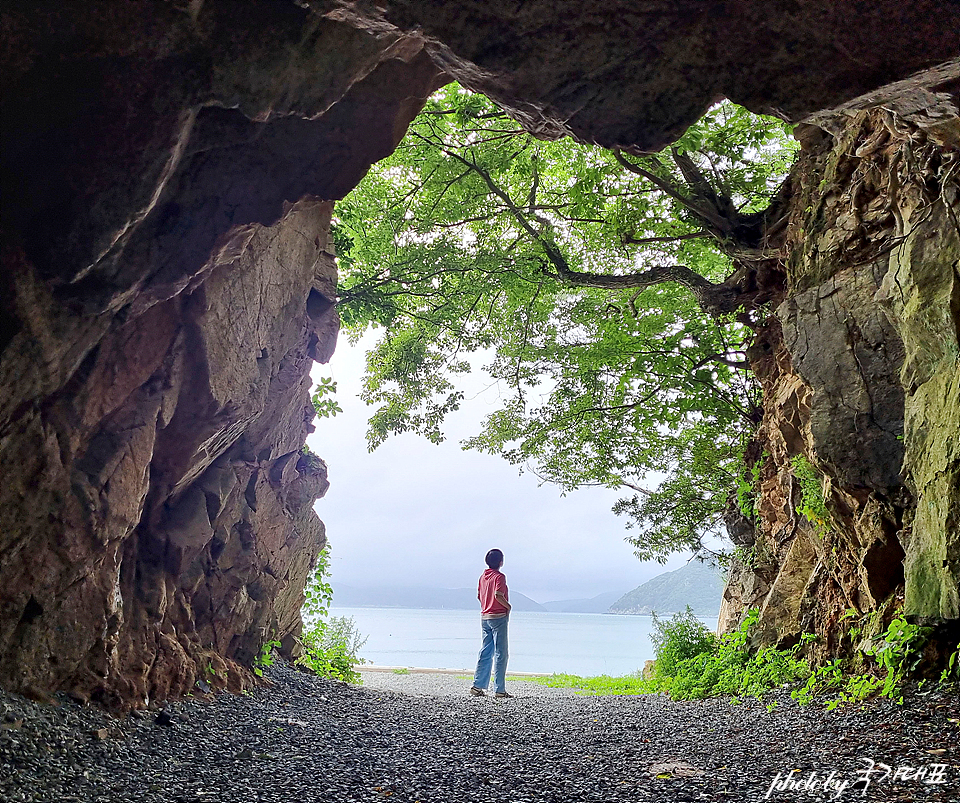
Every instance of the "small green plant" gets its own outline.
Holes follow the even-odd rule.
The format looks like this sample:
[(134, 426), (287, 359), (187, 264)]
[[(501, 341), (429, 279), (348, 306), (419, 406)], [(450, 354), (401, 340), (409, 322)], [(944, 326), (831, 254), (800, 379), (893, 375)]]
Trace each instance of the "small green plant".
[(295, 663), (322, 677), (356, 683), (363, 681), (353, 667), (364, 662), (357, 654), (367, 640), (357, 632), (354, 620), (348, 617), (327, 617), (333, 596), (333, 589), (328, 580), (330, 554), (326, 547), (318, 556), (317, 563), (310, 575), (304, 593), (305, 597), (301, 612), (305, 626), (300, 638), (303, 654)]
[(793, 690), (790, 695), (801, 705), (806, 705), (812, 702), (817, 693), (840, 687), (843, 683), (843, 671), (841, 662), (835, 659), (820, 667), (809, 675), (804, 685)]
[(826, 506), (823, 491), (823, 483), (821, 474), (802, 453), (792, 457), (791, 464), (794, 475), (800, 485), (801, 497), (796, 510), (807, 519), (815, 528), (819, 532), (830, 528), (831, 516)]
[(410, 675), (410, 669), (405, 667), (399, 667), (393, 670), (393, 674), (398, 675)]
[(274, 650), (279, 647), (281, 643), (276, 640), (270, 640), (262, 646), (260, 652), (254, 662), (253, 671), (259, 677), (263, 677), (265, 669), (273, 665), (275, 659)]
[(322, 418), (333, 417), (344, 411), (333, 397), (337, 390), (337, 383), (331, 378), (325, 377), (319, 379), (316, 387), (311, 397), (312, 404), (317, 416)]
[[(922, 662), (922, 649), (930, 635), (931, 629), (908, 623), (901, 613), (896, 614), (885, 630), (871, 645), (859, 650), (859, 655), (846, 664), (838, 658), (814, 670), (804, 686), (794, 690), (791, 695), (801, 704), (809, 703), (817, 696), (829, 696), (824, 703), (829, 711), (843, 705), (857, 703), (876, 695), (903, 703), (902, 687), (906, 679)], [(851, 626), (848, 632), (854, 638), (876, 627), (878, 611), (859, 618), (860, 624)], [(856, 610), (850, 609), (841, 617), (841, 621), (857, 617)], [(862, 664), (859, 672), (850, 672), (852, 664)]]
[[(755, 543), (752, 547), (737, 546), (729, 556), (731, 559), (746, 567), (757, 567), (759, 560), (759, 556), (757, 546)], [(729, 571), (729, 562), (727, 566)]]
[(942, 671), (939, 681), (942, 684), (960, 681), (960, 644), (958, 644), (956, 649), (949, 656), (946, 667)]
[(362, 683), (362, 678), (354, 667), (365, 662), (357, 654), (367, 640), (357, 632), (354, 620), (349, 617), (330, 617), (329, 621), (319, 620), (301, 634), (300, 640), (304, 653), (295, 662), (321, 677), (353, 683)]
[(767, 455), (765, 451), (761, 458), (749, 467), (744, 466), (744, 470), (737, 477), (736, 497), (738, 506), (742, 514), (751, 521), (757, 520), (757, 513), (755, 505), (758, 485), (763, 462)]
[(304, 592), (304, 600), (301, 611), (304, 621), (309, 624), (326, 616), (332, 601), (333, 589), (328, 580), (330, 555), (329, 548), (325, 547), (318, 555), (316, 565), (308, 577)]
[(885, 674), (880, 696), (894, 698), (902, 704), (903, 697), (900, 692), (905, 678), (918, 667), (922, 659), (922, 647), (930, 637), (931, 629), (909, 623), (902, 614), (896, 616), (890, 623), (879, 645), (865, 649), (865, 654), (873, 657), (879, 667)]

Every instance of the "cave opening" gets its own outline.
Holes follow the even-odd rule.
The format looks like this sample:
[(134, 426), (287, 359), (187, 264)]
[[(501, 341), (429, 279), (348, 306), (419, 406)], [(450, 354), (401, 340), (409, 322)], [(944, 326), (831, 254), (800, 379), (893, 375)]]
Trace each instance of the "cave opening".
[[(210, 664), (224, 685), (250, 677), (247, 664), (273, 635), (293, 654), (304, 581), (327, 536), (311, 507), (328, 485), (323, 459), (300, 450), (313, 423), (306, 373), (332, 354), (341, 315), (347, 331), (366, 315), (393, 326), (398, 338), (381, 348), (371, 392), (387, 409), (375, 420), (374, 441), (401, 428), (440, 438), (440, 418), (466, 402), (438, 369), (492, 337), (494, 374), (509, 391), (473, 444), (527, 464), (562, 486), (627, 484), (619, 513), (655, 524), (643, 548), (666, 555), (672, 543), (697, 548), (696, 522), (733, 520), (745, 543), (728, 602), (732, 618), (759, 604), (776, 643), (807, 622), (831, 645), (845, 610), (886, 590), (914, 627), (957, 619), (956, 476), (956, 40), (931, 3), (870, 5), (870, 12), (814, 2), (823, 13), (805, 14), (794, 3), (696, 16), (686, 8), (600, 12), (601, 25), (573, 13), (561, 22), (546, 4), (505, 24), (494, 9), (474, 19), (483, 36), (464, 35), (456, 3), (421, 18), (418, 2), (391, 4), (372, 21), (366, 4), (260, 2), (168, 4), (101, 2), (89, 16), (69, 6), (12, 4), (3, 13), (3, 303), (0, 426), (0, 557), (5, 573), (0, 679), (16, 688), (63, 689), (136, 707), (160, 695), (186, 695)], [(414, 124), (412, 131), (447, 148), (445, 159), (419, 154), (453, 181), (431, 197), (437, 212), (496, 206), (507, 218), (457, 241), (414, 229), (395, 244), (458, 268), (487, 253), (480, 279), (458, 270), (421, 271), (414, 282), (371, 272), (348, 228), (378, 223), (349, 192), (371, 166), (390, 156), (425, 102), (451, 76), (497, 100), (507, 116), (464, 94)], [(732, 164), (728, 147), (754, 132), (732, 115), (723, 138), (696, 119), (722, 96), (795, 122), (801, 156), (782, 195), (765, 167)], [(713, 468), (733, 476), (699, 495), (678, 475), (668, 498), (652, 496), (629, 466), (656, 467)], [(471, 123), (489, 152), (478, 162), (444, 128), (453, 119)], [(740, 468), (727, 461), (743, 420), (761, 432)], [(608, 147), (568, 154), (566, 175), (549, 164), (569, 136)], [(904, 550), (904, 588), (895, 572), (869, 573), (900, 554), (881, 545), (892, 531)], [(22, 624), (38, 638), (20, 639), (17, 622), (34, 600), (44, 613)], [(639, 246), (660, 255), (643, 267), (622, 259)], [(519, 150), (515, 119), (538, 136)], [(538, 424), (567, 415), (574, 426), (556, 430)], [(629, 428), (596, 409), (634, 414)], [(754, 331), (758, 348), (749, 349), (738, 326)], [(749, 361), (756, 380), (732, 381)], [(426, 324), (396, 323), (426, 309)], [(668, 437), (686, 415), (686, 440)], [(646, 335), (667, 332), (666, 350)], [(580, 43), (583, 24), (600, 38)], [(734, 270), (716, 259), (733, 250)], [(650, 409), (657, 390), (670, 402)]]
[[(617, 499), (615, 491), (634, 490), (650, 470), (655, 487), (684, 457), (661, 443), (662, 454), (643, 457), (636, 443), (656, 431), (662, 442), (678, 428), (707, 424), (716, 414), (700, 401), (688, 403), (669, 377), (719, 362), (726, 368), (745, 368), (746, 312), (717, 343), (702, 344), (704, 326), (693, 309), (665, 291), (660, 279), (645, 282), (659, 291), (652, 303), (642, 281), (592, 293), (572, 283), (543, 292), (544, 268), (533, 266), (544, 246), (528, 223), (561, 228), (566, 253), (561, 266), (600, 264), (615, 279), (682, 258), (719, 282), (735, 271), (722, 244), (759, 254), (755, 228), (766, 218), (781, 229), (783, 184), (796, 147), (781, 127), (729, 104), (715, 106), (678, 147), (640, 163), (572, 143), (543, 143), (529, 137), (490, 102), (453, 85), (435, 94), (393, 156), (373, 168), (356, 191), (335, 206), (332, 236), (340, 263), (339, 312), (352, 341), (365, 331), (369, 373), (363, 385), (351, 380), (348, 396), (363, 394), (373, 405), (366, 440), (383, 450), (387, 433), (441, 442), (448, 419), (459, 417), (454, 438), (492, 456), (500, 453), (532, 479), (522, 497), (533, 497), (535, 485), (554, 482), (563, 493), (586, 486), (619, 513), (639, 518), (637, 500)], [(339, 507), (336, 492), (317, 506), (332, 533), (339, 529), (357, 568), (343, 555), (342, 584), (395, 584), (392, 553), (365, 544), (398, 539), (428, 560), (433, 538), (470, 543), (475, 554), (488, 548), (473, 533), (504, 533), (500, 540), (516, 544), (524, 533), (535, 542), (510, 561), (527, 592), (547, 601), (565, 594), (543, 586), (547, 559), (556, 582), (573, 568), (582, 587), (566, 591), (566, 597), (609, 596), (613, 576), (625, 573), (609, 561), (600, 580), (595, 551), (613, 554), (605, 539), (623, 540), (606, 510), (589, 519), (550, 512), (531, 523), (518, 494), (499, 487), (480, 487), (469, 467), (461, 477), (439, 465), (438, 450), (427, 446), (418, 458), (394, 457), (396, 464), (418, 464), (423, 491), (406, 488), (405, 496), (419, 500), (413, 532), (401, 518), (410, 505), (393, 491), (400, 478), (370, 488), (369, 473), (349, 468), (345, 481), (374, 496), (389, 515), (379, 517), (341, 485), (353, 502)], [(699, 511), (687, 503), (684, 535), (656, 533), (664, 542), (649, 547), (641, 537), (629, 539), (640, 557), (669, 560), (676, 569), (694, 553), (712, 557), (720, 549), (720, 516), (727, 506), (729, 476), (716, 482)], [(537, 425), (558, 441), (568, 436), (563, 419), (584, 402), (570, 399), (571, 375), (611, 376), (595, 384), (590, 406), (597, 414), (574, 426), (563, 458), (558, 447), (523, 453), (493, 444), (490, 423), (513, 405), (533, 409), (524, 439)], [(644, 386), (639, 377), (653, 364), (627, 366), (620, 355), (604, 357), (603, 350), (636, 354), (657, 349), (657, 339), (682, 343), (673, 363), (661, 368), (660, 388)], [(723, 374), (704, 372), (705, 384), (723, 384), (744, 398), (727, 402), (756, 424), (756, 393), (735, 369)], [(335, 434), (331, 447), (322, 435), (345, 427), (340, 418), (319, 422), (311, 449), (343, 458), (349, 448)], [(539, 340), (541, 327), (561, 332), (551, 348), (595, 352), (574, 358), (567, 377)], [(761, 290), (753, 269), (736, 278), (742, 297), (762, 306), (774, 292), (769, 273)], [(588, 319), (610, 317), (610, 310), (650, 321), (648, 339), (638, 338), (638, 326), (623, 322), (608, 333)], [(469, 585), (466, 550), (446, 547), (459, 561), (433, 574)], [(615, 413), (641, 407), (686, 407), (681, 417), (651, 412), (652, 424)], [(496, 278), (484, 285), (484, 275), (511, 276), (535, 290), (504, 299)], [(474, 369), (461, 389), (465, 362), (438, 380), (460, 355), (469, 358), (488, 366), (482, 381)], [(699, 468), (707, 473), (736, 472), (737, 435), (728, 435), (727, 465)], [(467, 498), (447, 520), (429, 512), (438, 500)], [(708, 278), (700, 278), (692, 296), (710, 309)], [(589, 454), (621, 452), (616, 465), (589, 464)], [(521, 336), (508, 331), (521, 325), (530, 352), (509, 356)], [(583, 437), (584, 427), (610, 430), (603, 442)], [(675, 318), (658, 320), (647, 311), (666, 305)], [(629, 394), (611, 408), (615, 387), (630, 387)], [(483, 524), (498, 506), (508, 513), (493, 525)], [(413, 565), (422, 586), (431, 582), (425, 566)], [(616, 545), (621, 562), (635, 562), (630, 549)], [(603, 197), (587, 218), (584, 197)], [(577, 304), (578, 295), (590, 299), (571, 315), (563, 306)], [(491, 226), (500, 233), (496, 251), (491, 245)], [(630, 185), (631, 171), (650, 183)], [(690, 285), (687, 275), (662, 278)], [(331, 362), (340, 389), (337, 353)], [(568, 510), (572, 504), (564, 499), (550, 503)], [(457, 121), (439, 130), (436, 119)], [(510, 196), (527, 202), (522, 213)], [(725, 418), (714, 430), (733, 429)], [(348, 544), (355, 532), (364, 546)], [(701, 171), (713, 170), (711, 186)]]

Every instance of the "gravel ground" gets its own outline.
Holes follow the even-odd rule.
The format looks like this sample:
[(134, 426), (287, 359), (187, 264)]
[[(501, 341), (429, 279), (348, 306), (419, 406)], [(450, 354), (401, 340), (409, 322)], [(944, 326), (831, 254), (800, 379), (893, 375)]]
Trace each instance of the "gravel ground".
[[(417, 670), (398, 674), (390, 670), (378, 670), (360, 669), (364, 688), (379, 691), (390, 691), (420, 697), (451, 697), (462, 698), (472, 682), (472, 676), (465, 672), (428, 672)], [(540, 698), (571, 697), (576, 696), (576, 692), (570, 688), (554, 688), (508, 676), (508, 691), (517, 698), (536, 697)]]
[[(8, 802), (79, 803), (185, 803), (204, 800), (220, 803), (343, 803), (392, 800), (401, 803), (611, 803), (722, 801), (816, 801), (820, 800), (957, 801), (960, 797), (960, 760), (957, 698), (935, 693), (910, 695), (902, 707), (879, 701), (857, 709), (829, 712), (813, 706), (798, 708), (783, 694), (774, 710), (752, 700), (734, 706), (723, 700), (677, 703), (657, 697), (584, 697), (535, 692), (529, 682), (511, 684), (516, 699), (470, 698), (465, 691), (470, 682), (450, 675), (366, 673), (369, 689), (323, 681), (278, 664), (269, 672), (274, 684), (245, 695), (186, 701), (120, 720), (61, 698), (57, 706), (44, 706), (0, 692), (0, 801)], [(780, 773), (780, 781), (793, 770), (792, 780), (820, 786), (834, 770), (833, 784), (849, 784), (841, 792), (770, 787)], [(878, 763), (867, 789), (850, 787), (868, 758)], [(881, 762), (892, 769), (885, 779)], [(374, 686), (393, 683), (395, 691)], [(927, 778), (911, 777), (922, 768)]]

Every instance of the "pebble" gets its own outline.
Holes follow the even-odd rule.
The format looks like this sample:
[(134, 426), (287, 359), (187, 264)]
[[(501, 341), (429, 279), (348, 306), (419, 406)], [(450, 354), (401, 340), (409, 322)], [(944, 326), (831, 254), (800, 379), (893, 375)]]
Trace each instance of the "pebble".
[[(784, 690), (767, 700), (674, 702), (660, 696), (608, 697), (584, 696), (519, 680), (510, 684), (514, 699), (474, 698), (466, 694), (471, 680), (453, 675), (364, 673), (365, 687), (321, 680), (278, 662), (266, 673), (271, 683), (245, 695), (222, 694), (165, 705), (166, 727), (157, 716), (117, 718), (58, 694), (57, 705), (43, 705), (0, 691), (0, 722), (17, 725), (0, 730), (0, 800), (4, 803), (340, 803), (630, 803), (698, 803), (702, 801), (815, 801), (835, 799), (833, 794), (770, 788), (777, 778), (826, 778), (832, 770), (852, 784), (838, 799), (890, 801), (956, 801), (960, 799), (959, 700), (942, 692), (910, 693), (901, 707), (885, 699), (829, 712), (816, 705), (798, 707)], [(867, 759), (892, 769), (884, 780), (877, 769), (867, 789), (851, 787)], [(897, 768), (924, 769), (924, 778), (896, 776)], [(939, 781), (929, 784), (930, 767), (940, 765)]]

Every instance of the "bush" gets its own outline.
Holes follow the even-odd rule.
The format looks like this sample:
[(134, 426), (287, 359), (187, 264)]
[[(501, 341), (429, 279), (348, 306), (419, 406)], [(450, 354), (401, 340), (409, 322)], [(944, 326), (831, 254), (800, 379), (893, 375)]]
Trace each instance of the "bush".
[(305, 653), (295, 662), (321, 677), (355, 683), (363, 682), (360, 675), (353, 667), (365, 661), (357, 655), (366, 641), (366, 637), (361, 637), (352, 618), (331, 616), (328, 620), (317, 620), (302, 634), (300, 640)]
[(664, 621), (654, 614), (653, 619), (654, 633), (650, 636), (655, 648), (656, 664), (656, 673), (664, 675), (672, 675), (676, 670), (679, 663), (713, 650), (717, 640), (713, 633), (697, 618), (688, 606), (685, 612), (675, 614), (671, 619)]
[(805, 680), (811, 674), (808, 664), (796, 655), (797, 649), (786, 651), (768, 647), (753, 651), (750, 646), (751, 632), (758, 619), (758, 612), (752, 609), (738, 629), (717, 639), (688, 611), (666, 622), (655, 621), (656, 634), (651, 637), (654, 642), (657, 656), (653, 674), (649, 682), (650, 690), (667, 692), (673, 699), (700, 699), (718, 695), (753, 696), (759, 698), (765, 693), (784, 684)]
[[(810, 702), (814, 697), (829, 692), (838, 694), (835, 698), (825, 701), (829, 709), (845, 704), (857, 703), (877, 694), (902, 704), (904, 682), (916, 672), (923, 659), (923, 648), (933, 631), (929, 628), (909, 623), (898, 610), (886, 630), (875, 638), (870, 645), (860, 650), (851, 663), (845, 666), (843, 661), (836, 659), (819, 668), (809, 676), (805, 685), (791, 693), (802, 704)], [(948, 682), (948, 671), (941, 676), (941, 683)], [(875, 612), (864, 617), (868, 619), (877, 616)], [(844, 617), (855, 614), (851, 609)], [(861, 627), (850, 629), (859, 633)]]
[(807, 663), (796, 657), (797, 649), (784, 651), (768, 647), (754, 651), (750, 645), (752, 630), (758, 619), (758, 611), (751, 610), (739, 628), (718, 638), (688, 610), (667, 620), (654, 617), (654, 632), (651, 636), (656, 656), (652, 675), (648, 678), (633, 676), (614, 678), (605, 676), (590, 678), (562, 675), (532, 679), (537, 682), (552, 686), (573, 686), (586, 693), (601, 694), (635, 694), (663, 692), (678, 700), (701, 699), (712, 696), (725, 695), (761, 697), (764, 693), (785, 684), (805, 680), (810, 673)]
[(295, 662), (321, 677), (360, 684), (363, 680), (353, 666), (365, 662), (357, 655), (367, 640), (357, 632), (354, 620), (349, 617), (327, 617), (332, 600), (333, 590), (328, 580), (330, 556), (328, 548), (324, 548), (318, 556), (317, 562), (308, 579), (305, 590), (305, 598), (301, 614), (305, 623), (305, 628), (299, 639), (305, 653)]
[[(797, 645), (788, 650), (751, 646), (752, 632), (759, 618), (757, 610), (751, 610), (736, 630), (717, 638), (688, 610), (667, 620), (654, 618), (655, 663), (651, 677), (594, 678), (560, 675), (532, 679), (549, 686), (572, 686), (587, 694), (633, 694), (664, 692), (674, 699), (683, 700), (730, 695), (736, 703), (741, 696), (762, 697), (765, 693), (785, 685), (794, 685), (791, 695), (801, 706), (821, 697), (828, 710), (879, 695), (903, 703), (902, 684), (916, 670), (923, 658), (923, 647), (931, 633), (930, 628), (909, 624), (900, 612), (868, 647), (858, 652), (855, 663), (835, 659), (815, 670), (800, 655), (801, 650), (817, 637), (805, 633)], [(955, 678), (960, 681), (960, 648), (958, 644), (939, 680), (946, 687)]]

